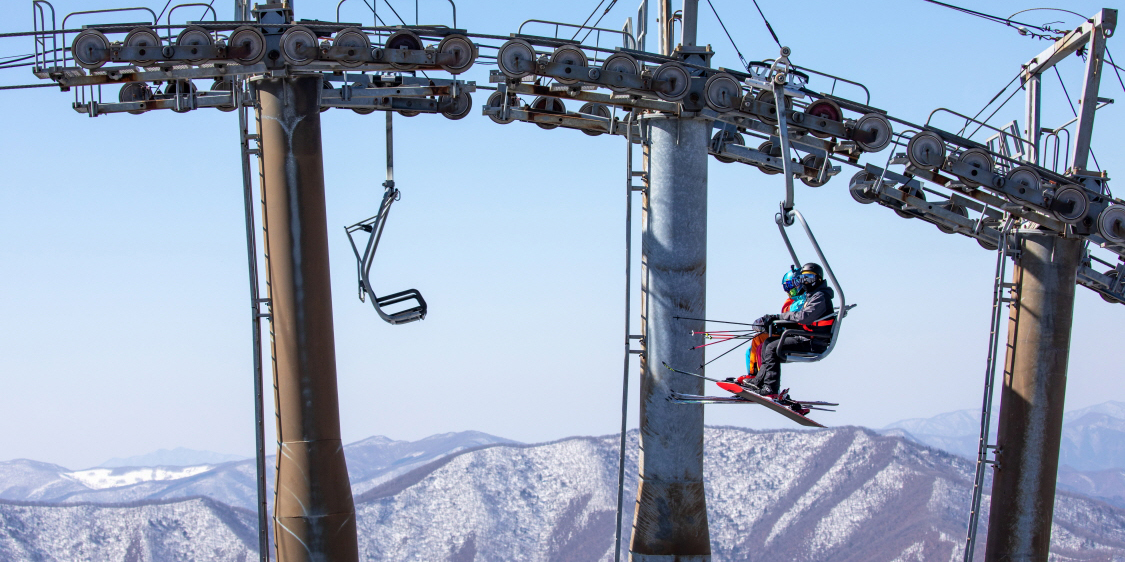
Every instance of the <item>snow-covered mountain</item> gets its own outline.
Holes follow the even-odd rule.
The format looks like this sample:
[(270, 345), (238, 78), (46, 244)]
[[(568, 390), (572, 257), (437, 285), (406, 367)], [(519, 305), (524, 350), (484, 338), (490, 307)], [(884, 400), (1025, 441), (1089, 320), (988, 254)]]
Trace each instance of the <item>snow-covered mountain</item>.
[[(65, 503), (116, 503), (204, 496), (232, 506), (256, 510), (255, 461), (249, 460), (212, 465), (98, 468), (74, 471), (52, 464), (20, 459), (0, 464), (0, 499), (8, 500)], [(359, 494), (385, 481), (449, 454), (471, 448), (513, 441), (474, 431), (434, 435), (418, 441), (398, 441), (378, 436), (347, 445), (345, 450), (354, 493)], [(272, 488), (273, 470), (267, 470), (267, 477)], [(273, 456), (267, 458), (267, 467), (273, 467)]]
[[(755, 431), (738, 428), (707, 428), (705, 472), (711, 539), (715, 561), (788, 560), (874, 561), (885, 560), (961, 560), (972, 465), (965, 459), (896, 437), (879, 435), (867, 429), (849, 427), (818, 431)], [(394, 560), (611, 560), (616, 489), (616, 437), (578, 438), (536, 446), (499, 446), (450, 457), (356, 498), (362, 548), (372, 558)], [(1125, 556), (1125, 511), (1074, 494), (1058, 495), (1053, 550), (1058, 560), (1084, 559), (1095, 551), (1105, 559)], [(636, 482), (636, 432), (631, 435), (626, 498), (630, 499), (623, 526), (627, 536)]]
[(245, 460), (246, 456), (225, 454), (209, 451), (194, 450), (181, 447), (173, 449), (162, 449), (146, 454), (121, 458), (112, 458), (103, 463), (99, 467), (113, 468), (120, 467), (155, 466), (185, 466), (216, 465), (232, 461)]
[[(971, 461), (900, 438), (852, 427), (815, 431), (757, 431), (717, 426), (706, 430), (705, 478), (714, 561), (960, 561), (972, 465)], [(483, 561), (607, 561), (612, 559), (616, 495), (617, 436), (574, 438), (538, 445), (495, 445), (447, 455), (356, 495), (361, 554), (368, 560)], [(250, 560), (254, 551), (254, 514), (199, 498), (129, 506), (61, 506), (0, 504), (0, 559), (13, 561), (176, 560)], [(1125, 511), (1075, 494), (1061, 493), (1056, 498), (1052, 561), (1125, 559)], [(636, 431), (630, 433), (623, 527), (627, 538), (636, 483)]]
[(102, 562), (106, 561), (149, 562), (178, 561), (249, 562), (257, 558), (256, 517), (251, 513), (204, 497), (166, 502), (145, 502), (116, 505), (82, 505), (50, 506), (4, 501), (0, 500), (0, 560), (11, 562)]
[[(1105, 403), (1065, 413), (1059, 463), (1081, 471), (1098, 471), (1116, 468), (1125, 469), (1125, 403), (1111, 401)], [(903, 420), (886, 426), (881, 432), (903, 436), (972, 459), (976, 459), (980, 428), (980, 410), (961, 410), (942, 414), (933, 417)], [(995, 440), (997, 424), (995, 416), (991, 424), (991, 440)], [(998, 411), (997, 406), (993, 411), (994, 417)]]

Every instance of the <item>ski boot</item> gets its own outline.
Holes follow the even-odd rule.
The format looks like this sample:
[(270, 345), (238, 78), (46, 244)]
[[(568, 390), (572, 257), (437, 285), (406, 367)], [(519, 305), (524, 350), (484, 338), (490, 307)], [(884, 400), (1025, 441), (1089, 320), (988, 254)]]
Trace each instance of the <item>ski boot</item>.
[(761, 389), (753, 382), (755, 377), (751, 375), (745, 375), (732, 380), (733, 379), (728, 379), (728, 381), (738, 384), (753, 393), (761, 395)]
[(810, 411), (810, 409), (802, 407), (802, 405), (789, 397), (789, 389), (785, 389), (780, 392), (779, 398), (773, 399), (778, 403), (789, 408), (795, 412), (803, 416), (807, 416)]

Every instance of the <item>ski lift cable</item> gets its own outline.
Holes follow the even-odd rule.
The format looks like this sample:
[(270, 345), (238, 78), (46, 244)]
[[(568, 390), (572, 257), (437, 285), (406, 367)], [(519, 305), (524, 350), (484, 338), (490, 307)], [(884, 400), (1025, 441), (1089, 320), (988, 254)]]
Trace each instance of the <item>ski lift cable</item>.
[(1115, 73), (1124, 92), (1125, 90), (1125, 80), (1122, 80), (1122, 77), (1120, 73), (1121, 68), (1117, 66), (1114, 62), (1107, 46), (1105, 50), (1108, 61), (1102, 61), (1107, 62), (1115, 69)]
[(975, 130), (967, 136), (970, 138), (978, 132), (987, 124), (989, 120), (997, 114), (1016, 94), (1020, 92), (1020, 88), (1016, 88), (990, 115), (981, 122)]
[(168, 0), (168, 1), (162, 10), (159, 14), (155, 19), (158, 22), (170, 6), (172, 0)]
[(758, 4), (757, 0), (753, 0), (753, 2), (765, 24), (772, 37), (777, 44), (779, 48), (783, 46), (782, 45), (777, 35), (766, 17)]
[(586, 18), (578, 29), (572, 37), (572, 40), (576, 39), (578, 35), (581, 31), (582, 27), (585, 26), (601, 7), (604, 4), (605, 0), (600, 0), (597, 6), (591, 11), (590, 15)]
[[(581, 41), (584, 44), (589, 37), (595, 30), (602, 20), (616, 4), (617, 0), (611, 0), (603, 12), (586, 33)], [(582, 31), (580, 29), (576, 32), (575, 36)]]
[(391, 4), (386, 0), (384, 0), (384, 4), (388, 6), (394, 14), (404, 26), (408, 25)]
[(741, 52), (725, 25), (722, 19), (719, 15), (711, 0), (706, 0), (724, 32), (730, 41), (740, 61), (745, 68), (749, 70), (749, 65), (743, 54)]
[[(922, 0), (925, 2), (948, 8), (960, 12), (1014, 28), (1022, 34), (1027, 34), (1039, 39), (1052, 40), (1056, 40), (1058, 35), (1065, 32), (1050, 27), (1024, 23), (1007, 18), (1000, 17), (938, 1), (939, 0)], [(1038, 29), (1041, 33), (1030, 32), (1027, 28)]]
[[(988, 107), (1003, 95), (1011, 85), (1017, 81), (1022, 75), (1022, 70), (1021, 73), (1012, 78), (1012, 80), (1008, 83), (996, 94), (974, 115), (972, 119), (975, 120), (988, 109)], [(963, 134), (971, 122), (967, 121), (958, 134)]]

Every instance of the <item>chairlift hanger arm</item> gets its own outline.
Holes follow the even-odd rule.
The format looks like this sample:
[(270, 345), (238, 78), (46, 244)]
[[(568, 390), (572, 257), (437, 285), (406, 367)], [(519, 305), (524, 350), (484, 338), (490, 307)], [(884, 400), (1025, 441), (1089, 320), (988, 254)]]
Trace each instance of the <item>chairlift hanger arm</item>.
[[(793, 362), (811, 362), (818, 361), (829, 355), (833, 349), (837, 340), (842, 322), (847, 313), (854, 305), (847, 305), (846, 297), (828, 261), (825, 257), (820, 246), (804, 218), (798, 210), (794, 209), (785, 210), (783, 202), (782, 208), (775, 218), (783, 239), (792, 258), (795, 267), (800, 267), (801, 263), (796, 254), (787, 233), (786, 227), (798, 222), (806, 234), (825, 272), (826, 276), (840, 298), (840, 305), (833, 313), (828, 315), (824, 319), (835, 316), (828, 346), (824, 352), (808, 356), (800, 356), (789, 353), (782, 352), (786, 361)], [(794, 332), (803, 335), (810, 335), (802, 329)], [(782, 335), (783, 339), (788, 332), (794, 330), (786, 330)]]

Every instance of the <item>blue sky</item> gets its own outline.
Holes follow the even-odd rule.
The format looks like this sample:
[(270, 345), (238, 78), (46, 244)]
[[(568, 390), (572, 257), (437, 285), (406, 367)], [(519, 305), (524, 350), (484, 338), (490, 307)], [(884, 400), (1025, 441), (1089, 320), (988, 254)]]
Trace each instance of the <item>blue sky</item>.
[[(0, 185), (0, 317), (4, 317), (0, 414), (0, 459), (32, 458), (80, 468), (118, 457), (178, 446), (252, 455), (252, 396), (249, 315), (236, 115), (214, 111), (85, 117), (70, 110), (71, 94), (40, 89), (1, 92), (3, 181)], [(355, 297), (354, 261), (342, 228), (376, 212), (383, 178), (383, 116), (332, 110), (322, 114), (343, 435), (350, 442), (378, 433), (403, 440), (470, 428), (524, 441), (616, 432), (619, 424), (623, 308), (624, 140), (520, 124), (496, 125), (477, 111), (455, 123), (436, 115), (396, 119), (396, 179), (403, 195), (389, 222), (374, 271), (381, 292), (417, 287), (431, 305), (427, 320), (394, 328)], [(980, 406), (994, 256), (973, 242), (873, 205), (859, 206), (847, 195), (847, 172), (817, 190), (798, 184), (797, 203), (816, 233), (855, 308), (832, 357), (819, 364), (787, 366), (783, 382), (799, 397), (840, 401), (840, 412), (819, 414), (824, 424), (882, 426), (897, 420)], [(974, 113), (1047, 45), (1004, 27), (919, 1), (785, 3), (759, 2), (796, 63), (864, 82), (872, 92), (872, 104), (908, 121), (923, 121), (937, 106)], [(708, 316), (747, 321), (779, 307), (787, 256), (772, 220), (784, 184), (747, 166), (710, 161)], [(1125, 397), (1119, 378), (1125, 358), (1119, 336), (1125, 309), (1078, 288), (1067, 407), (1076, 408)], [(457, 23), (473, 32), (507, 35), (528, 18), (581, 22), (596, 3), (460, 2)], [(747, 59), (771, 58), (778, 52), (751, 3), (713, 0)], [(1093, 149), (1110, 173), (1123, 168), (1116, 136), (1125, 122), (1115, 105), (1099, 111)], [(785, 421), (752, 408), (710, 408), (707, 423), (759, 427), (778, 427)], [(716, 66), (738, 67), (734, 51), (705, 3), (700, 14), (700, 40), (714, 46)], [(1053, 126), (1071, 115), (1054, 75), (1044, 81), (1044, 125)], [(3, 0), (10, 14), (0, 31), (25, 31), (31, 2)], [(335, 2), (296, 1), (298, 18), (334, 19)], [(1059, 67), (1073, 97), (1081, 82), (1082, 60), (1072, 56)], [(710, 376), (736, 376), (743, 367), (739, 352), (709, 366)], [(1001, 16), (1035, 5), (1006, 1), (964, 4)], [(421, 21), (448, 23), (448, 3), (422, 3)], [(618, 28), (637, 8), (632, 0), (614, 8), (602, 25)], [(29, 39), (0, 39), (0, 55), (31, 52)], [(1032, 24), (1062, 19), (1069, 30), (1077, 17), (1035, 11), (1025, 16)], [(1100, 96), (1121, 99), (1123, 92), (1114, 74), (1106, 74)], [(994, 121), (1022, 120), (1022, 93)], [(55, 1), (59, 13), (92, 8), (90, 2)], [(1072, 0), (1066, 8), (1091, 15), (1102, 5)], [(5, 83), (32, 83), (30, 73), (6, 71)], [(349, 2), (343, 18), (363, 18), (360, 2)], [(478, 66), (467, 77), (485, 85), (488, 67)], [(635, 358), (630, 386), (638, 388)]]

